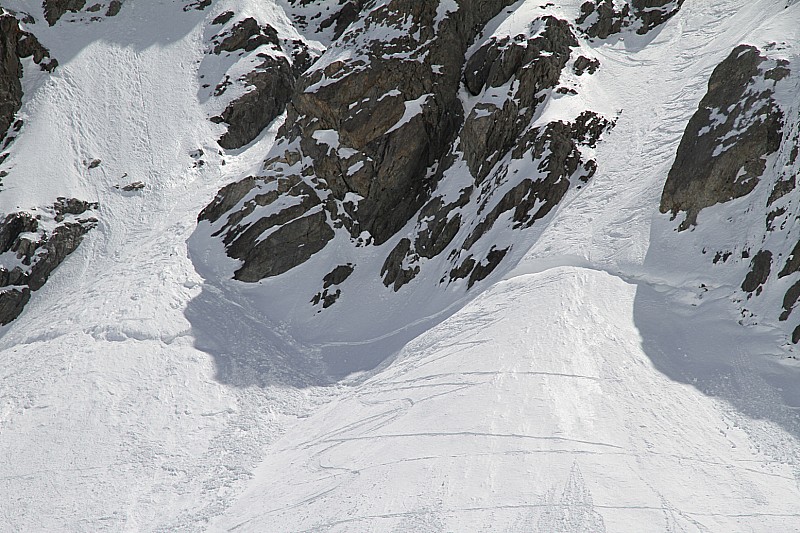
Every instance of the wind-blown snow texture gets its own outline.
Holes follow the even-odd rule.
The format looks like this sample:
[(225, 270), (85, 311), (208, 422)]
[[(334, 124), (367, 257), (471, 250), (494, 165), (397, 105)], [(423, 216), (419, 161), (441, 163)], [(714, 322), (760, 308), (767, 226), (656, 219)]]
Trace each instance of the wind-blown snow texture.
[[(605, 38), (591, 37), (574, 24), (582, 12), (579, 1), (519, 0), (500, 11), (468, 47), (463, 63), (486, 43), (522, 34), (519, 44), (539, 37), (548, 16), (565, 22), (575, 40), (556, 85), (536, 94), (545, 97), (512, 140), (488, 170), (458, 149), (470, 126), (458, 130), (445, 148), (453, 163), (427, 194), (448, 206), (483, 172), (491, 186), (451, 212), (462, 217), (452, 245), (460, 250), (488, 214), (526, 177), (547, 179), (538, 158), (515, 158), (511, 152), (526, 133), (591, 111), (608, 123), (595, 140), (574, 143), (581, 165), (550, 209), (526, 227), (507, 208), (467, 249), (483, 268), (510, 246), (481, 279), (449, 277), (470, 255), (404, 253), (398, 270), (420, 268), (408, 283), (386, 286), (380, 268), (404, 237), (419, 252), (425, 207), (380, 247), (354, 239), (342, 229), (304, 264), (252, 284), (230, 279), (242, 263), (229, 257), (211, 222), (196, 219), (224, 187), (264, 172), (288, 110), (239, 148), (221, 149), (218, 142), (233, 127), (235, 102), (268, 86), (294, 91), (306, 62), (317, 70), (352, 52), (336, 44), (367, 2), (333, 2), (137, 0), (71, 7), (50, 25), (39, 2), (3, 1), (60, 65), (50, 74), (23, 57), (21, 126), (0, 156), (0, 213), (41, 213), (63, 196), (91, 203), (95, 226), (33, 296), (18, 319), (0, 329), (0, 531), (305, 531), (701, 532), (800, 531), (800, 370), (792, 337), (798, 326), (797, 197), (800, 58), (800, 4), (786, 0), (665, 2), (669, 20), (642, 35), (632, 21)], [(734, 195), (703, 198), (698, 210), (661, 208), (683, 138), (724, 136), (721, 150), (763, 151), (743, 169), (764, 168)], [(766, 118), (714, 107), (712, 73), (743, 44), (765, 59), (746, 81), (745, 93), (780, 116), (779, 143), (753, 148), (746, 133)], [(515, 81), (471, 90), (461, 81), (457, 92), (466, 120), (480, 121), (495, 98), (509, 102)], [(238, 23), (252, 17), (259, 25), (233, 52), (213, 52)], [(432, 97), (407, 100), (391, 128), (414, 124)], [(337, 130), (309, 129), (308, 136), (351, 158)], [(271, 68), (279, 64), (282, 85), (264, 85), (251, 75)], [(435, 12), (437, 29), (463, 2), (443, 0)], [(281, 106), (275, 106), (239, 130), (243, 141)], [(710, 116), (708, 127), (690, 128), (692, 116)], [(709, 176), (721, 164), (712, 151)], [(17, 258), (0, 256), (6, 271)], [(787, 75), (763, 75), (778, 65)]]

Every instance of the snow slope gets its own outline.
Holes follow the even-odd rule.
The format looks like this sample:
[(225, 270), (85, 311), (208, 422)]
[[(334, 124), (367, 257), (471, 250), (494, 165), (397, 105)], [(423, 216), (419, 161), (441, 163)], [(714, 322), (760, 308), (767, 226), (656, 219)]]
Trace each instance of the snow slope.
[[(50, 78), (26, 69), (23, 133), (15, 143), (0, 198), (0, 212), (41, 206), (64, 194), (100, 203), (100, 225), (35, 295), (19, 320), (4, 328), (0, 340), (0, 531), (542, 531), (800, 531), (800, 442), (798, 370), (770, 327), (742, 329), (725, 299), (699, 298), (695, 279), (704, 271), (702, 263), (665, 267), (657, 249), (672, 229), (658, 212), (658, 198), (684, 127), (704, 92), (709, 73), (738, 43), (789, 40), (796, 48), (800, 3), (785, 8), (785, 0), (690, 1), (662, 30), (646, 37), (628, 35), (594, 47), (602, 65), (590, 101), (623, 111), (615, 129), (597, 148), (599, 171), (586, 188), (563, 204), (513, 273), (473, 301), (444, 321), (412, 341), (393, 359), (369, 373), (323, 388), (318, 358), (356, 350), (346, 343), (306, 351), (232, 289), (206, 280), (186, 250), (199, 212), (224, 184), (244, 176), (261, 163), (274, 137), (274, 128), (244, 150), (218, 156), (219, 127), (206, 121), (216, 104), (198, 101), (206, 24), (224, 9), (245, 9), (253, 2), (221, 0), (207, 11), (184, 11), (180, 2), (128, 0), (117, 17), (89, 25), (78, 22), (37, 29), (37, 37), (55, 52), (61, 65)], [(422, 330), (445, 317), (410, 313), (401, 328)], [(124, 193), (113, 187), (135, 181), (147, 184), (140, 193)], [(38, 2), (9, 0), (9, 7), (39, 12)], [(382, 360), (395, 346), (369, 347), (371, 360)], [(521, 17), (544, 2), (530, 0), (515, 4)], [(574, 18), (579, 2), (565, 2), (557, 9)], [(369, 304), (364, 314), (379, 314), (389, 300)], [(204, 150), (206, 164), (198, 167), (189, 153)], [(85, 161), (101, 158), (101, 167), (88, 171)]]
[(678, 384), (659, 372), (645, 353), (636, 323), (638, 286), (606, 273), (578, 267), (559, 267), (537, 274), (522, 275), (499, 283), (455, 315), (408, 345), (391, 366), (355, 386), (346, 396), (319, 410), (310, 420), (293, 428), (273, 447), (256, 474), (254, 484), (215, 526), (218, 531), (534, 531), (538, 532), (637, 531), (796, 531), (800, 520), (800, 496), (797, 440), (775, 424), (747, 419), (724, 402), (706, 396), (690, 385)]

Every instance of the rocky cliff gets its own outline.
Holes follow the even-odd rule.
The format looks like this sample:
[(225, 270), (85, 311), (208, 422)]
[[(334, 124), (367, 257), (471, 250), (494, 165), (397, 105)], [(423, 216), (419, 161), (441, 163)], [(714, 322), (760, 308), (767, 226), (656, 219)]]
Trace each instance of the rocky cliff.
[[(417, 281), (412, 298), (423, 298), (426, 291), (466, 290), (490, 276), (502, 262), (512, 265), (519, 256), (512, 252), (515, 232), (525, 232), (552, 212), (570, 190), (580, 190), (597, 169), (591, 152), (603, 133), (613, 126), (613, 112), (593, 110), (580, 97), (581, 88), (601, 66), (571, 22), (544, 12), (520, 24), (503, 10), (510, 2), (459, 2), (423, 3), (398, 1), (340, 5), (341, 10), (314, 25), (299, 7), (293, 16), (298, 32), (331, 40), (320, 58), (303, 52), (304, 63), (293, 59), (277, 35), (227, 15), (219, 19), (227, 25), (216, 47), (240, 33), (235, 50), (252, 42), (262, 56), (269, 47), (282, 55), (269, 67), (244, 76), (244, 81), (263, 75), (263, 87), (271, 84), (269, 104), (252, 107), (259, 98), (257, 87), (231, 103), (218, 121), (230, 124), (220, 143), (224, 148), (239, 148), (286, 106), (286, 117), (274, 146), (258, 173), (224, 188), (199, 216), (204, 232), (222, 242), (228, 255), (240, 263), (232, 276), (249, 283), (284, 275), (303, 265), (306, 275), (318, 276), (319, 292), (294, 296), (315, 312), (325, 310), (352, 291), (351, 306), (368, 283), (376, 281), (394, 293)], [(239, 137), (233, 110), (237, 108), (252, 122), (251, 134)], [(362, 275), (334, 276), (336, 263)], [(328, 253), (338, 257), (332, 265)]]
[(778, 323), (789, 342), (800, 342), (800, 322), (792, 312), (800, 299), (800, 235), (797, 224), (800, 208), (795, 190), (800, 172), (800, 95), (797, 91), (800, 67), (795, 56), (787, 53), (783, 43), (772, 42), (761, 49), (751, 45), (739, 45), (715, 68), (710, 77), (707, 91), (687, 126), (662, 192), (660, 210), (670, 215), (678, 233), (667, 238), (673, 257), (702, 257), (713, 276), (738, 278), (737, 286), (724, 288), (713, 282), (701, 289), (732, 300), (738, 308), (742, 324)]

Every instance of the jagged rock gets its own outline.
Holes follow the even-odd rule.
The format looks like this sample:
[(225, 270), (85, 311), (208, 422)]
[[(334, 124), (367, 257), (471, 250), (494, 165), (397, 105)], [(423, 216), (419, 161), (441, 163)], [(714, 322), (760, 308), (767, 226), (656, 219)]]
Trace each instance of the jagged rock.
[(87, 0), (43, 0), (44, 16), (49, 25), (52, 26), (68, 11), (73, 12), (79, 12), (85, 5)]
[(128, 192), (136, 191), (141, 190), (145, 188), (145, 184), (140, 181), (136, 181), (122, 187), (122, 190)]
[[(291, 175), (308, 183), (324, 201), (323, 206), (329, 216), (306, 217), (327, 227), (308, 232), (309, 238), (332, 238), (331, 224), (346, 228), (354, 238), (367, 231), (373, 244), (380, 245), (390, 238), (427, 203), (435, 175), (428, 171), (449, 151), (463, 120), (458, 90), (465, 51), (481, 27), (512, 0), (468, 1), (442, 20), (436, 4), (409, 0), (395, 0), (375, 6), (364, 15), (358, 28), (344, 34), (327, 53), (335, 56), (337, 48), (351, 51), (348, 59), (335, 61), (304, 72), (296, 84), (287, 113), (287, 119), (271, 156), (265, 165), (265, 184), (274, 178)], [(227, 224), (225, 231), (254, 238), (266, 226), (256, 223), (246, 230)], [(383, 37), (386, 28), (408, 25), (407, 30), (388, 41)], [(290, 253), (298, 265), (311, 255)], [(275, 272), (280, 269), (245, 269), (239, 272)], [(307, 246), (309, 250), (321, 249), (318, 241)], [(242, 211), (252, 210), (252, 204), (245, 200)], [(226, 242), (231, 243), (239, 237), (225, 236)], [(258, 194), (253, 189), (245, 195)], [(236, 274), (241, 279), (252, 277)]]
[(227, 52), (231, 53), (239, 50), (252, 51), (265, 44), (271, 44), (280, 49), (280, 41), (276, 30), (270, 26), (260, 26), (254, 18), (250, 17), (238, 22), (230, 31), (226, 32), (219, 36), (215, 37), (217, 43), (213, 51), (216, 54)]
[(241, 148), (255, 139), (263, 129), (284, 112), (286, 105), (290, 100), (295, 83), (295, 78), (292, 67), (284, 57), (267, 57), (256, 69), (245, 77), (245, 83), (250, 87), (248, 92), (230, 104), (221, 115), (221, 120), (229, 125), (228, 130), (219, 140), (220, 146), (226, 149)]
[(741, 44), (715, 69), (709, 81), (708, 92), (701, 101), (698, 110), (689, 121), (678, 149), (675, 162), (669, 173), (662, 195), (660, 209), (662, 213), (670, 212), (675, 216), (679, 212), (686, 212), (686, 217), (678, 229), (683, 230), (695, 224), (698, 213), (704, 208), (746, 195), (754, 189), (765, 169), (765, 158), (779, 149), (782, 137), (783, 113), (772, 98), (776, 83), (788, 75), (787, 62), (780, 60), (770, 60), (760, 54), (757, 48)]
[(771, 270), (772, 258), (772, 253), (768, 250), (760, 250), (753, 258), (751, 262), (751, 269), (747, 275), (741, 287), (745, 292), (751, 293), (757, 291), (760, 293), (761, 286), (767, 281)]
[(581, 4), (581, 15), (576, 21), (578, 25), (587, 36), (594, 38), (605, 39), (628, 28), (634, 29), (637, 33), (643, 35), (667, 21), (677, 13), (685, 0), (629, 0), (618, 8), (613, 0), (591, 0)]
[(332, 290), (333, 286), (343, 283), (354, 271), (354, 267), (351, 263), (344, 265), (340, 265), (335, 268), (323, 278), (323, 290), (315, 295), (310, 302), (314, 305), (322, 304), (322, 308), (325, 309), (333, 305), (341, 295), (341, 289)]
[(585, 2), (581, 6), (581, 15), (576, 21), (579, 26), (583, 28), (584, 33), (590, 37), (595, 38), (605, 39), (612, 35), (620, 32), (630, 16), (630, 6), (626, 3), (619, 12), (615, 7), (613, 0), (594, 0)]
[(225, 11), (213, 19), (212, 24), (215, 25), (222, 25), (228, 22), (234, 17), (235, 13), (232, 11)]
[(500, 263), (507, 253), (510, 248), (498, 250), (493, 247), (488, 254), (486, 259), (487, 263), (486, 264), (480, 263), (475, 264), (468, 281), (468, 287), (472, 287), (475, 283), (484, 279), (489, 276)]
[(467, 62), (464, 73), (464, 84), (471, 94), (477, 95), (485, 90), (506, 85), (514, 78), (513, 96), (503, 101), (502, 108), (490, 103), (477, 105), (466, 119), (461, 136), (463, 150), (470, 169), (479, 184), (494, 166), (516, 143), (521, 133), (529, 124), (538, 106), (545, 98), (543, 90), (555, 87), (570, 56), (571, 48), (579, 45), (567, 22), (553, 17), (545, 17), (537, 22), (545, 27), (535, 38), (527, 39), (523, 36), (509, 37), (499, 40), (491, 39), (474, 53)]
[(57, 64), (56, 60), (44, 61), (49, 58), (49, 51), (42, 46), (34, 36), (21, 30), (18, 19), (0, 9), (0, 138), (4, 135), (14, 121), (15, 116), (21, 106), (23, 92), (20, 80), (22, 73), (21, 58), (31, 57), (45, 70), (51, 71)]
[(584, 56), (579, 56), (575, 61), (573, 68), (573, 70), (579, 77), (585, 73), (594, 74), (600, 66), (599, 60), (595, 59), (590, 59)]
[(784, 296), (783, 303), (783, 311), (778, 319), (781, 321), (787, 321), (795, 305), (800, 297), (800, 279), (788, 289)]
[[(785, 180), (779, 180), (775, 185), (769, 197), (767, 205), (769, 206), (781, 198), (794, 190), (796, 186), (796, 176), (791, 176)], [(792, 164), (794, 160), (789, 163)]]
[(340, 9), (320, 23), (320, 29), (325, 29), (334, 25), (333, 39), (338, 39), (347, 28), (351, 24), (357, 20), (359, 14), (365, 3), (365, 0), (352, 0), (344, 3)]
[(419, 271), (419, 267), (409, 268), (403, 268), (403, 262), (407, 255), (411, 247), (411, 242), (407, 237), (400, 240), (385, 261), (380, 273), (383, 278), (383, 282), (386, 287), (393, 286), (393, 290), (396, 292), (404, 285), (413, 279)]
[(43, 286), (54, 269), (63, 262), (65, 258), (77, 248), (85, 234), (95, 227), (97, 219), (92, 216), (87, 216), (87, 212), (98, 208), (97, 204), (74, 199), (59, 198), (48, 212), (56, 226), (51, 232), (43, 228), (42, 220), (26, 212), (8, 214), (0, 225), (0, 324), (6, 324), (18, 316), (29, 299), (31, 292), (39, 289)]

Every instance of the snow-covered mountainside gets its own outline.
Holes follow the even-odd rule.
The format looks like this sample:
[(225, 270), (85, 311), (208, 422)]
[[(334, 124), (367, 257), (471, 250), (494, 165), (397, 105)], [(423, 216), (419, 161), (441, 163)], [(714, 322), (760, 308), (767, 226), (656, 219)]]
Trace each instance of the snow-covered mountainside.
[(669, 532), (800, 531), (800, 314), (800, 76), (800, 3), (790, 0), (430, 0), (3, 0), (0, 15), (0, 520), (0, 531), (337, 531)]

